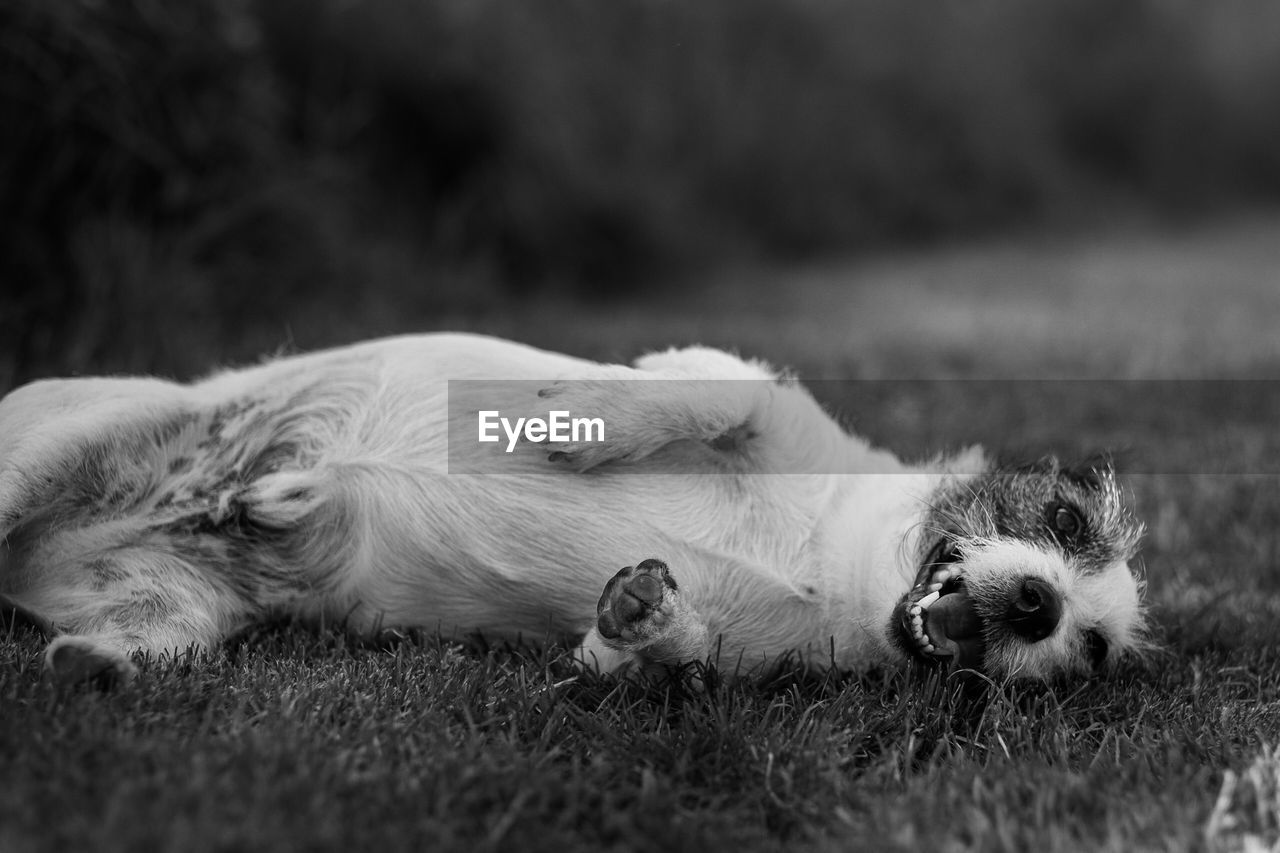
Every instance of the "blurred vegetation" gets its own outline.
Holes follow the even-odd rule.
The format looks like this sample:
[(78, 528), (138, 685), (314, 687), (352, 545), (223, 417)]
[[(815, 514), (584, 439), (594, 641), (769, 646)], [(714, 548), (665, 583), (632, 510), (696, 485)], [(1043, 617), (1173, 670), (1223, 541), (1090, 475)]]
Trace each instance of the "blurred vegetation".
[(1268, 0), (1075, 0), (943, 2), (936, 0), (610, 0), (185, 0), (0, 0), (0, 215), (8, 225), (0, 260), (0, 383), (47, 372), (124, 369), (189, 373), (216, 359), (272, 346), (295, 324), (375, 330), (428, 318), (441, 305), (485, 305), (496, 296), (553, 290), (603, 297), (736, 258), (785, 259), (1020, 227), (1089, 221), (1113, 209), (1184, 217), (1280, 198), (1280, 51), (1280, 8)]

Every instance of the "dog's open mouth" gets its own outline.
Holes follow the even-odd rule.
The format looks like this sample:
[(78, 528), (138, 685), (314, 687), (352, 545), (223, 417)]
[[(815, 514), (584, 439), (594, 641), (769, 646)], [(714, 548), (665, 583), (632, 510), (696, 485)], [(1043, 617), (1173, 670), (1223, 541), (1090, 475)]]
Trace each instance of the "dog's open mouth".
[(903, 599), (901, 611), (901, 628), (909, 649), (917, 655), (929, 659), (948, 660), (956, 666), (967, 668), (981, 668), (985, 647), (983, 634), (985, 625), (965, 587), (962, 564), (954, 542), (944, 539), (935, 546), (923, 562), (913, 587)]

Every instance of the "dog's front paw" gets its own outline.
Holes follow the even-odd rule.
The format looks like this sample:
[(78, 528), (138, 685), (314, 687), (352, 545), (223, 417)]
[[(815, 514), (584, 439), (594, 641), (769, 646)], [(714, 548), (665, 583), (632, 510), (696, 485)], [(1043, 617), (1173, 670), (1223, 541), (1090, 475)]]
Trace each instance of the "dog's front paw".
[(620, 457), (603, 443), (563, 442), (548, 452), (547, 457), (550, 462), (568, 467), (579, 473), (583, 473)]
[(679, 603), (678, 587), (667, 565), (658, 559), (647, 559), (636, 566), (623, 568), (607, 583), (597, 606), (597, 630), (605, 642), (615, 646), (643, 644), (656, 638), (668, 625), (676, 614)]
[(562, 436), (551, 436), (548, 457), (550, 461), (583, 472), (611, 461), (635, 456), (635, 449), (618, 440), (630, 413), (625, 404), (620, 404), (620, 392), (626, 391), (621, 384), (624, 380), (620, 372), (618, 378), (564, 380), (539, 390), (538, 396), (549, 403), (561, 418)]

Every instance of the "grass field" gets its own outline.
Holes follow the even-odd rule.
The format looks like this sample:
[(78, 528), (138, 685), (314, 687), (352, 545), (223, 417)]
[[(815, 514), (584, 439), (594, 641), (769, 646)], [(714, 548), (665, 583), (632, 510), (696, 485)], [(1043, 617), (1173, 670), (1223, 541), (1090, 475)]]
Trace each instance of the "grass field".
[[(122, 692), (56, 691), (39, 679), (40, 639), (19, 627), (0, 636), (0, 851), (427, 850), (1197, 850), (1226, 769), (1242, 769), (1280, 735), (1280, 480), (1241, 472), (1275, 468), (1271, 418), (1226, 416), (1207, 396), (1173, 400), (1154, 383), (1110, 394), (1108, 378), (1274, 378), (1280, 364), (1280, 221), (1254, 220), (1210, 229), (985, 245), (795, 270), (727, 273), (708, 289), (679, 299), (596, 306), (545, 301), (425, 319), (367, 312), (356, 322), (322, 324), (298, 310), (292, 341), (303, 348), (413, 326), (477, 328), (598, 357), (630, 357), (644, 348), (699, 339), (790, 363), (815, 378), (1087, 378), (1046, 412), (1015, 396), (1042, 385), (1016, 382), (968, 407), (943, 383), (896, 383), (876, 410), (851, 410), (850, 384), (823, 384), (823, 398), (855, 425), (901, 451), (977, 436), (994, 445), (1074, 446), (1080, 433), (1129, 448), (1144, 464), (1126, 480), (1149, 527), (1143, 560), (1159, 655), (1105, 683), (994, 686), (982, 693), (924, 676), (884, 673), (863, 679), (786, 677), (765, 685), (722, 685), (707, 691), (576, 676), (556, 649), (480, 649), (426, 636), (357, 643), (337, 631), (272, 626), (199, 660), (162, 661)], [(1220, 465), (1203, 457), (1220, 434), (1231, 456)], [(1261, 825), (1275, 837), (1275, 810), (1262, 802)]]

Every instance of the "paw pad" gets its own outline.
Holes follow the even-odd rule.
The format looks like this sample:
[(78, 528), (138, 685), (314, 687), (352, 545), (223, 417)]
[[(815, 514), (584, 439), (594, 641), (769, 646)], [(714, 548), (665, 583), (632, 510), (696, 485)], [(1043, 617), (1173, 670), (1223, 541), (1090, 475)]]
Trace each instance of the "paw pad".
[(623, 568), (607, 584), (597, 606), (597, 627), (601, 635), (607, 639), (635, 639), (648, 627), (657, 627), (665, 621), (665, 612), (671, 593), (678, 589), (667, 565), (658, 559), (648, 559), (636, 566)]

